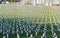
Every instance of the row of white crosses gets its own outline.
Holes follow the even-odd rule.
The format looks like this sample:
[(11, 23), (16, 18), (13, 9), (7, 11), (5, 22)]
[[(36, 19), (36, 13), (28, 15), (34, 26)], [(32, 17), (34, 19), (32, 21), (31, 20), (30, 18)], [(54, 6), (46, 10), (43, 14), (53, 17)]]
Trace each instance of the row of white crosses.
[[(34, 31), (36, 36), (37, 36), (41, 28), (44, 15), (43, 13), (41, 20), (41, 24), (38, 25)], [(29, 38), (33, 38), (32, 37), (34, 38), (32, 34), (31, 35)], [(34, 24), (34, 26), (35, 26), (35, 25)]]
[[(43, 38), (47, 38), (46, 37), (47, 25), (46, 24), (48, 23), (46, 23), (44, 27), (44, 29)], [(47, 22), (47, 15), (46, 16), (45, 22)]]
[[(58, 38), (55, 32), (54, 33), (54, 28), (51, 22), (53, 21), (51, 20), (52, 18), (50, 17), (51, 29), (53, 36), (51, 37)], [(57, 27), (57, 23), (55, 22), (57, 22), (55, 16), (54, 17), (55, 13), (55, 10), (52, 15), (54, 22)]]
[(44, 17), (44, 13), (41, 18), (41, 22), (40, 25), (38, 25), (35, 31), (35, 35), (37, 36), (41, 28), (43, 21)]
[[(8, 21), (7, 17), (4, 22), (3, 24), (2, 22), (3, 26), (3, 38), (8, 38), (9, 34), (8, 36), (9, 33), (8, 32), (8, 26), (9, 26), (7, 22), (8, 22), (7, 19)], [(5, 34), (6, 34), (6, 35), (5, 36)]]
[[(57, 20), (56, 22), (60, 23), (60, 22), (59, 19), (60, 20), (57, 16), (57, 14), (55, 14), (56, 11), (54, 13), (55, 15), (55, 19)], [(57, 24), (56, 23), (58, 31), (60, 31), (60, 26)], [(58, 11), (58, 13), (59, 13), (59, 12)]]
[[(46, 36), (46, 23), (44, 27), (44, 32), (42, 36), (40, 37), (42, 38), (46, 38), (45, 34)], [(41, 21), (43, 21), (45, 14), (44, 16), (45, 13), (45, 11), (42, 17)], [(44, 20), (47, 21), (47, 18)], [(47, 16), (46, 15), (46, 17), (47, 17)]]
[(44, 32), (42, 36), (40, 37), (42, 38), (46, 38), (46, 23), (44, 27)]
[[(53, 38), (58, 38), (55, 32), (54, 32), (54, 28), (51, 22), (53, 21), (51, 19), (53, 19), (50, 17), (51, 31), (52, 31), (52, 34), (53, 36), (52, 36)], [(55, 21), (55, 19), (54, 20)], [(52, 15), (53, 16), (53, 15)], [(54, 18), (54, 17), (53, 18)]]

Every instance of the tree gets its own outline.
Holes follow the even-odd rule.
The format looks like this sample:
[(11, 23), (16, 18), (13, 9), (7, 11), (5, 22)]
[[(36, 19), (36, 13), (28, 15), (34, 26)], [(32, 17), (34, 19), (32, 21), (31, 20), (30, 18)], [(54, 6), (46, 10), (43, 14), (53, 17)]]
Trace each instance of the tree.
[(13, 3), (14, 1), (15, 0), (10, 0), (10, 3)]
[(28, 0), (25, 4), (28, 5), (32, 5), (31, 1)]
[(4, 0), (4, 4), (6, 4), (6, 0)]

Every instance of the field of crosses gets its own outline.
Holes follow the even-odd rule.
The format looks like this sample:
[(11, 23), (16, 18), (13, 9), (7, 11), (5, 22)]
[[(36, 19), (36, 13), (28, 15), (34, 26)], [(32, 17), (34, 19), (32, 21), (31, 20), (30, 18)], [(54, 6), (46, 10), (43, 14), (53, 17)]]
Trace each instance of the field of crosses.
[(5, 6), (1, 5), (0, 8), (0, 38), (60, 38), (60, 11), (59, 7), (49, 6)]

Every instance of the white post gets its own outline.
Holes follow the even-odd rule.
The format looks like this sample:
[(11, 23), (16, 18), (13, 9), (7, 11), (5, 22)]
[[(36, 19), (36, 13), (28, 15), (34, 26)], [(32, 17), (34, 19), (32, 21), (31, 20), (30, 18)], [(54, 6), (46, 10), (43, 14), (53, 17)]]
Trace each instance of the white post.
[(27, 31), (27, 35), (28, 37), (28, 33)]
[(37, 36), (37, 31), (36, 34)]
[(5, 36), (2, 37), (5, 38)]
[(8, 36), (10, 35), (7, 33), (7, 38), (10, 38)]
[(17, 38), (19, 38), (19, 33), (17, 33)]
[(31, 35), (31, 38), (33, 37), (32, 33)]
[[(19, 33), (18, 33), (17, 34), (17, 38), (19, 38)], [(18, 30), (17, 28), (17, 33), (18, 31)]]

